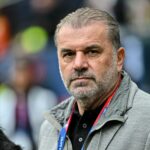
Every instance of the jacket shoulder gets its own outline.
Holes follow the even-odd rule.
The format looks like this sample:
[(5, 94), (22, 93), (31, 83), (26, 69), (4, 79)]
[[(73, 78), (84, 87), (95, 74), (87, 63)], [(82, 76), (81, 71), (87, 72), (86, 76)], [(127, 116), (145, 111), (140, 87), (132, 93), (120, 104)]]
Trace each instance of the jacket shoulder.
[(63, 126), (63, 125), (67, 119), (70, 115), (72, 108), (72, 106), (74, 102), (74, 98), (72, 97), (69, 98), (62, 102), (57, 105), (51, 109), (47, 112), (45, 114), (45, 119), (49, 121), (50, 123), (54, 124), (54, 122), (56, 122), (62, 126)]

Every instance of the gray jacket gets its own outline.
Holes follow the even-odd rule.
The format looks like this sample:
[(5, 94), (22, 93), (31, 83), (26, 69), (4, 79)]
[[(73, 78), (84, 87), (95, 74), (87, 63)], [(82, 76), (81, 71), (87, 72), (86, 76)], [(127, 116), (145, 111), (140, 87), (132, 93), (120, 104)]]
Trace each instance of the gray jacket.
[[(116, 93), (111, 102), (105, 114), (101, 116), (97, 125), (93, 128), (92, 132), (86, 139), (84, 145), (84, 150), (150, 150), (150, 95), (144, 92), (138, 88), (134, 82), (130, 80), (129, 76), (125, 73), (123, 73), (124, 77), (119, 88)], [(57, 150), (57, 144), (59, 132), (64, 124), (65, 124), (70, 114), (74, 98), (71, 98), (65, 101), (58, 105), (46, 114), (46, 121), (42, 125), (40, 133), (39, 150)], [(68, 137), (67, 137), (64, 150), (72, 150), (72, 146), (70, 141)]]

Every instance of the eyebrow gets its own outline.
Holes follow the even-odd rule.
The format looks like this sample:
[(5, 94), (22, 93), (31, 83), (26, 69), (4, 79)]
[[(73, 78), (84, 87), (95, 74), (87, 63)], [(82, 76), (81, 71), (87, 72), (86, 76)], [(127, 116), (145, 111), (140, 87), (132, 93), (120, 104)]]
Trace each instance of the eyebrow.
[(66, 52), (73, 51), (72, 49), (64, 48), (62, 48), (60, 52), (62, 53)]
[[(96, 44), (91, 44), (93, 45), (90, 45), (84, 48), (86, 49), (83, 50), (87, 51), (90, 50), (94, 48), (99, 48), (97, 49), (103, 50), (103, 49), (100, 45)], [(75, 51), (72, 49), (67, 48), (64, 48), (60, 49), (60, 52), (63, 53), (71, 51)]]
[(95, 48), (99, 48), (97, 49), (103, 50), (103, 49), (100, 45), (96, 44), (92, 44), (94, 45), (87, 46), (85, 49), (85, 50), (89, 50)]

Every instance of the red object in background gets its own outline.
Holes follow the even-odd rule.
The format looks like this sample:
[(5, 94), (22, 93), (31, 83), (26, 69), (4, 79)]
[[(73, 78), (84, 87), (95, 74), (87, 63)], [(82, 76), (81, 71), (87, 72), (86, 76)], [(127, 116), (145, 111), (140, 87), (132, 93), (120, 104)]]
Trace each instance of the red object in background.
[(10, 38), (10, 25), (7, 17), (5, 16), (0, 16), (0, 58), (4, 56), (6, 54), (8, 46), (9, 46)]

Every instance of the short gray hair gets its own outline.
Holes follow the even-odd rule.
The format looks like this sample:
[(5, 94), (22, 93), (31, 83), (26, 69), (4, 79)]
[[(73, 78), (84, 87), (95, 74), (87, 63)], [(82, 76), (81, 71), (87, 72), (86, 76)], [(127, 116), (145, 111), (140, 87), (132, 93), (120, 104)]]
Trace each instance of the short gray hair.
[(108, 27), (108, 33), (109, 33), (108, 37), (112, 43), (115, 49), (117, 49), (121, 46), (119, 30), (119, 26), (117, 21), (111, 15), (104, 11), (98, 9), (90, 8), (84, 7), (86, 8), (80, 8), (73, 12), (69, 14), (64, 18), (63, 18), (57, 26), (56, 29), (54, 37), (55, 43), (57, 46), (57, 37), (58, 33), (63, 26), (65, 25), (69, 25), (74, 28), (80, 28), (90, 24), (90, 23), (97, 22), (97, 21), (104, 22)]

